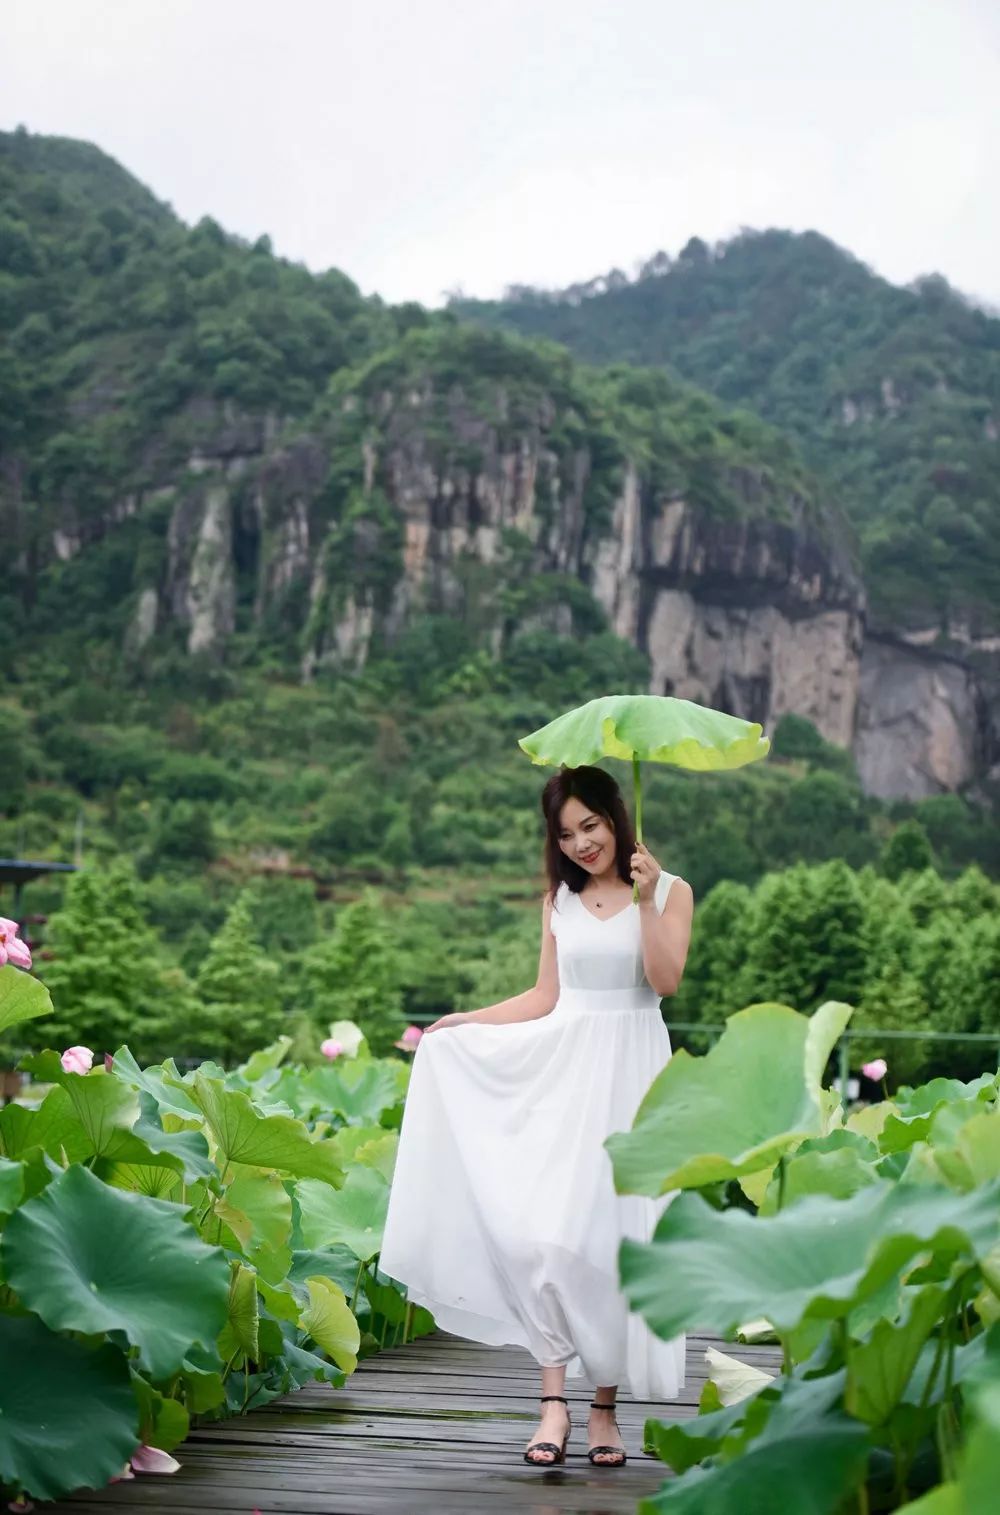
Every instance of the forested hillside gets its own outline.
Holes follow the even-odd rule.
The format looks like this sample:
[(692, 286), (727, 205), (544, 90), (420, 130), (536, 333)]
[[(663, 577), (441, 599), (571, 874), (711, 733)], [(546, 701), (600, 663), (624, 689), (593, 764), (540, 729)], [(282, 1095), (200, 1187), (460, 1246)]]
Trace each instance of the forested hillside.
[(938, 630), (944, 643), (961, 643), (997, 630), (1000, 599), (1000, 319), (977, 308), (935, 275), (907, 289), (894, 287), (817, 233), (749, 232), (712, 248), (694, 237), (675, 261), (660, 253), (633, 281), (619, 273), (557, 294), (517, 287), (501, 302), (459, 301), (452, 308), (465, 318), (559, 341), (590, 361), (661, 365), (709, 390), (727, 404), (752, 410), (796, 438), (811, 466), (830, 484), (857, 528), (871, 608), (883, 626)]
[[(0, 137), (0, 528), (5, 546), (0, 588), (6, 679), (0, 699), (0, 855), (79, 858), (92, 869), (62, 912), (62, 885), (40, 882), (26, 892), (28, 914), (51, 914), (42, 968), (76, 1008), (61, 1032), (103, 1039), (142, 1019), (151, 1052), (224, 1046), (238, 1056), (295, 1010), (312, 1025), (378, 1000), (392, 1024), (514, 988), (537, 950), (541, 772), (517, 750), (517, 738), (571, 705), (603, 692), (665, 688), (665, 657), (688, 658), (683, 637), (642, 638), (671, 594), (703, 613), (707, 645), (741, 651), (754, 615), (764, 629), (752, 652), (771, 664), (695, 671), (711, 698), (767, 719), (775, 752), (763, 769), (716, 779), (658, 771), (649, 778), (645, 832), (662, 865), (691, 879), (699, 899), (721, 880), (752, 890), (775, 869), (840, 859), (870, 880), (933, 865), (950, 881), (972, 865), (1000, 873), (1000, 830), (980, 801), (926, 787), (921, 799), (885, 804), (862, 791), (850, 752), (819, 734), (830, 710), (796, 707), (795, 689), (848, 680), (862, 596), (838, 490), (804, 462), (805, 443), (665, 372), (582, 362), (552, 341), (480, 330), (450, 314), (383, 305), (334, 270), (316, 276), (203, 220), (191, 229), (95, 147), (20, 132)], [(799, 645), (801, 684), (781, 686), (775, 670)], [(729, 617), (724, 634), (699, 599), (706, 583)], [(666, 543), (659, 513), (664, 500), (685, 515)], [(621, 555), (629, 532), (648, 557)], [(117, 971), (140, 956), (142, 976)]]

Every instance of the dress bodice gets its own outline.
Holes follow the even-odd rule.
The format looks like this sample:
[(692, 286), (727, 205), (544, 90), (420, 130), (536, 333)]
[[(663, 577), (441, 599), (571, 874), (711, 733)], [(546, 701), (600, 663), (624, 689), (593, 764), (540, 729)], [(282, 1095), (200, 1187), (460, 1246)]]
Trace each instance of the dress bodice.
[[(556, 940), (560, 993), (557, 1009), (659, 1009), (660, 997), (649, 985), (643, 964), (639, 906), (632, 902), (604, 919), (597, 918), (563, 882), (555, 894), (549, 925)], [(677, 876), (661, 870), (654, 896), (657, 910), (662, 913), (672, 883)]]

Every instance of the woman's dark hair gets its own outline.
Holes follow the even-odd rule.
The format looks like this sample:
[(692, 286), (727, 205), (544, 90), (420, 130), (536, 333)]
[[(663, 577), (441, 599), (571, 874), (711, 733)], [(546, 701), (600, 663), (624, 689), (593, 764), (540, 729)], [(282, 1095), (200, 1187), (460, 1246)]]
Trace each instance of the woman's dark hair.
[(565, 882), (572, 893), (580, 893), (589, 876), (585, 869), (564, 854), (559, 843), (561, 811), (568, 799), (575, 798), (611, 825), (615, 834), (617, 872), (624, 882), (632, 884), (630, 860), (635, 848), (635, 833), (618, 784), (607, 772), (594, 766), (564, 767), (548, 780), (541, 794), (540, 802), (546, 825), (544, 864), (553, 898), (560, 883)]

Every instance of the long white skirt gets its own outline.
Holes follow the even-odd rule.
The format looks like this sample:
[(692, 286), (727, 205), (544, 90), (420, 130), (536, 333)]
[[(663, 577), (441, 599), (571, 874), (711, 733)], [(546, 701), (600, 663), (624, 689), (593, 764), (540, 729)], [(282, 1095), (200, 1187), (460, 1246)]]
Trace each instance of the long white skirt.
[(684, 1384), (685, 1338), (667, 1342), (654, 1336), (639, 1316), (629, 1312), (618, 1283), (617, 1254), (622, 1238), (648, 1241), (671, 1195), (657, 1200), (615, 1193), (610, 1157), (601, 1144), (610, 1133), (629, 1129), (644, 1092), (670, 1055), (669, 1035), (656, 1005), (630, 1009), (628, 991), (574, 996), (564, 991), (554, 1012), (537, 1020), (498, 1026), (469, 1024), (425, 1034), (415, 1053), (379, 1268), (407, 1287), (408, 1298), (431, 1311), (442, 1330), (479, 1342), (525, 1346), (540, 1365), (565, 1365), (569, 1377), (584, 1375), (595, 1385), (624, 1385), (639, 1400), (675, 1398)]

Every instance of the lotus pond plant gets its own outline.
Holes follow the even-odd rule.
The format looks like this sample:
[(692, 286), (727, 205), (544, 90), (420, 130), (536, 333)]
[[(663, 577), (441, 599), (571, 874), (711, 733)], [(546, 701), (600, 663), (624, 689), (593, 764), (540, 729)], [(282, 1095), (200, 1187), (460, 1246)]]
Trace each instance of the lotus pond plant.
[[(126, 1046), (98, 1058), (85, 1046), (31, 1054), (20, 1063), (42, 1095), (34, 1106), (13, 1103), (0, 1110), (0, 1484), (6, 1500), (51, 1499), (140, 1471), (170, 1471), (192, 1421), (247, 1411), (314, 1379), (340, 1386), (365, 1354), (433, 1328), (428, 1312), (413, 1308), (378, 1271), (377, 1262), (409, 1066), (405, 1058), (373, 1058), (357, 1026), (345, 1023), (330, 1028), (341, 1049), (336, 1061), (307, 1068), (284, 1066), (291, 1039), (283, 1038), (231, 1071), (209, 1062), (182, 1074), (172, 1060), (141, 1069)], [(15, 967), (7, 938), (8, 963), (0, 969), (0, 1031), (52, 1010), (46, 989)]]
[(641, 1515), (769, 1515), (776, 1506), (810, 1515), (866, 1515), (905, 1508), (912, 1515), (990, 1515), (1000, 1507), (1000, 1114), (997, 1073), (966, 1082), (942, 1078), (852, 1111), (822, 1081), (827, 1060), (852, 1011), (830, 1002), (808, 1017), (780, 1004), (755, 1005), (730, 1017), (721, 1040), (702, 1058), (678, 1052), (649, 1089), (631, 1129), (607, 1140), (620, 1192), (673, 1195), (649, 1243), (624, 1242), (619, 1257), (622, 1286), (631, 1306), (665, 1339), (697, 1327), (730, 1341), (770, 1339), (780, 1344), (784, 1369), (773, 1380), (729, 1359), (712, 1363), (699, 1415), (686, 1421), (646, 1421), (646, 1447), (679, 1474), (639, 1507)]

